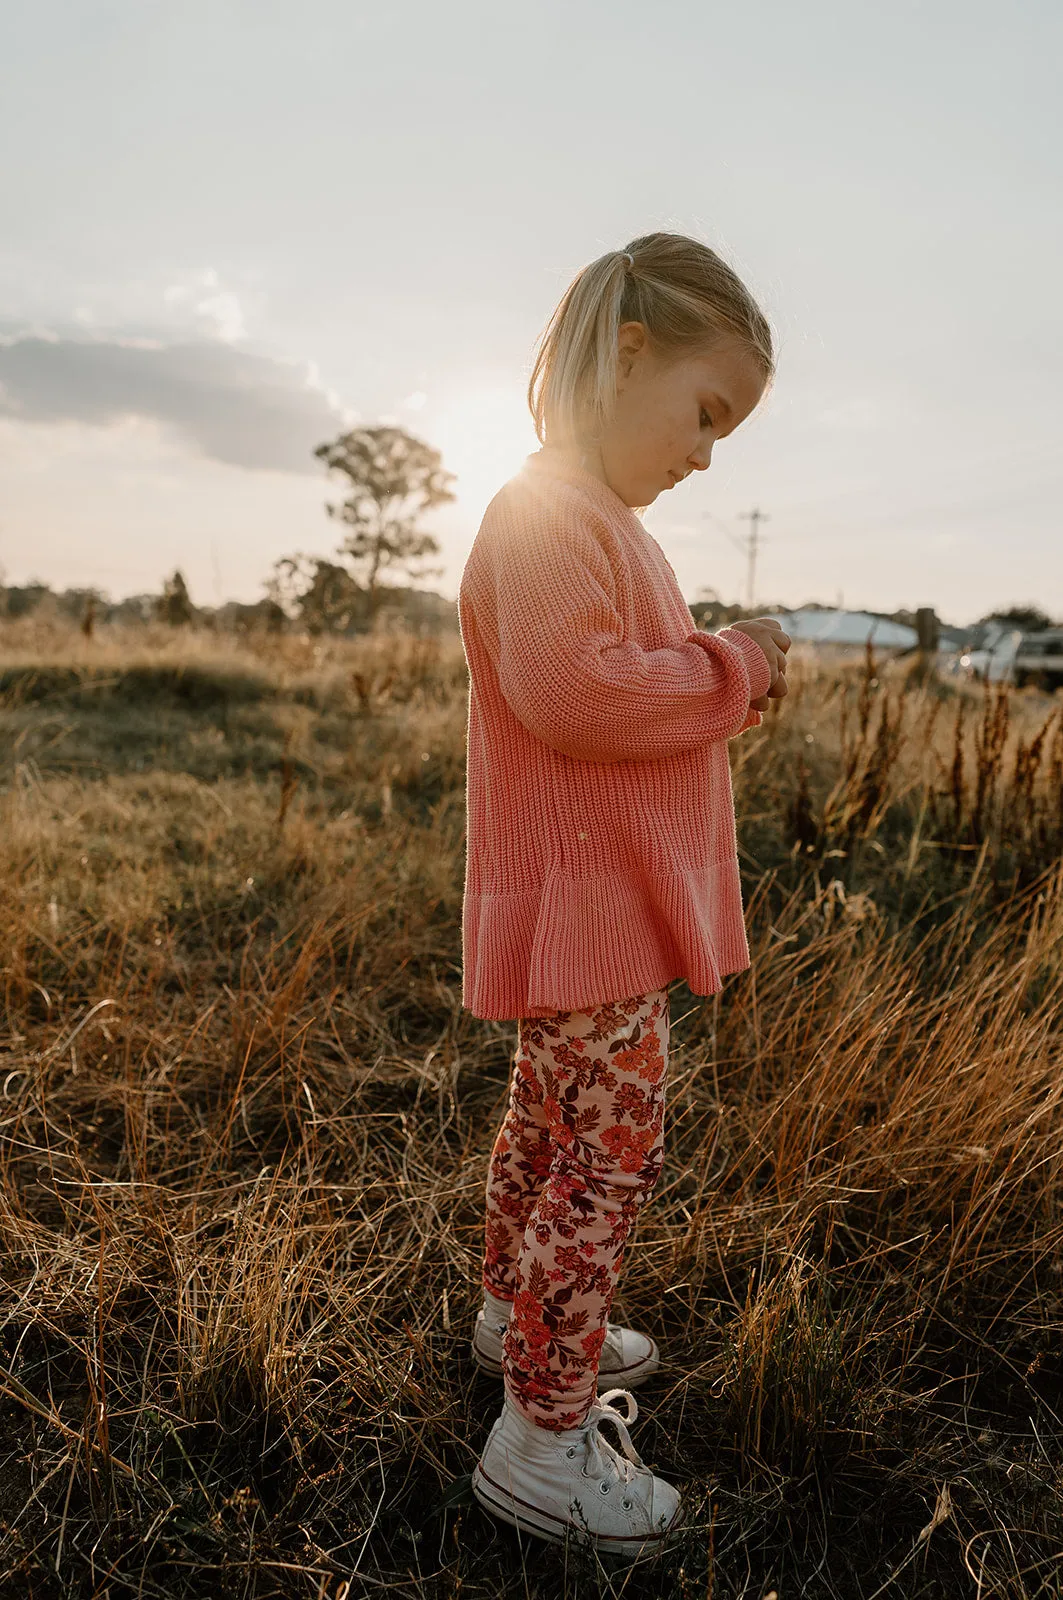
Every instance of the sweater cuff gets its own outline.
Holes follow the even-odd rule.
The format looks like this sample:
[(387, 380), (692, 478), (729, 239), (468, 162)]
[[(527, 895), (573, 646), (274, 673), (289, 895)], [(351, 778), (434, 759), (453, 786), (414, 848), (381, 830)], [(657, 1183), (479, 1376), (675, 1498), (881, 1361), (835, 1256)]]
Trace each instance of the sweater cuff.
[(715, 637), (721, 638), (739, 649), (745, 660), (750, 681), (750, 701), (755, 700), (768, 693), (771, 686), (771, 671), (766, 655), (756, 641), (743, 631), (726, 627), (716, 632)]

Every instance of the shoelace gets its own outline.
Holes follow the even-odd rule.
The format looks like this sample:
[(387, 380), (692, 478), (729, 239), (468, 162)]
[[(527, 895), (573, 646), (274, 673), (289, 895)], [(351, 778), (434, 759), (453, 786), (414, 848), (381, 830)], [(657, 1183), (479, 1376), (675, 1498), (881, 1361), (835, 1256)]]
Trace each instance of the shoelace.
[[(625, 1484), (630, 1483), (645, 1467), (631, 1440), (627, 1425), (634, 1423), (638, 1414), (637, 1401), (631, 1392), (622, 1388), (615, 1388), (600, 1394), (590, 1413), (585, 1429), (587, 1443), (598, 1470), (592, 1473), (587, 1467), (588, 1475), (604, 1478), (612, 1472)], [(613, 1422), (619, 1435), (622, 1453), (600, 1431), (601, 1424), (607, 1421)], [(617, 1397), (624, 1398), (626, 1415), (610, 1403)]]

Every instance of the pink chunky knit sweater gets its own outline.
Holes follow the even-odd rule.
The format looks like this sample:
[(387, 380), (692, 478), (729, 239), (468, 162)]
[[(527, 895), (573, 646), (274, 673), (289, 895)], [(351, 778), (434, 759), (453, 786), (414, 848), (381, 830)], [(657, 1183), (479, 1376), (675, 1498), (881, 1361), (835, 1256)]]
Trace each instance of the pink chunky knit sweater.
[(546, 447), (531, 456), (490, 502), (464, 569), (459, 592), (460, 627), (469, 673), (466, 870), (463, 915), (463, 1005), (481, 1019), (516, 1019), (631, 997), (683, 976), (695, 994), (717, 992), (725, 974), (748, 968), (727, 740), (763, 720), (749, 702), (768, 691), (771, 671), (761, 647), (740, 631), (699, 632), (665, 555), (630, 507), (600, 479)]

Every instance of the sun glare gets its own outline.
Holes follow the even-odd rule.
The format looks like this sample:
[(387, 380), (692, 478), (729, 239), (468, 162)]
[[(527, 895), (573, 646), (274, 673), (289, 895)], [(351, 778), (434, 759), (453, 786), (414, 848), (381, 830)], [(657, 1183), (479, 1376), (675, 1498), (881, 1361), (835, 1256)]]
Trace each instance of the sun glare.
[(448, 388), (437, 397), (433, 396), (425, 410), (425, 433), (441, 452), (444, 466), (455, 475), (458, 500), (465, 513), (479, 518), (488, 502), (538, 446), (521, 384), (485, 381)]

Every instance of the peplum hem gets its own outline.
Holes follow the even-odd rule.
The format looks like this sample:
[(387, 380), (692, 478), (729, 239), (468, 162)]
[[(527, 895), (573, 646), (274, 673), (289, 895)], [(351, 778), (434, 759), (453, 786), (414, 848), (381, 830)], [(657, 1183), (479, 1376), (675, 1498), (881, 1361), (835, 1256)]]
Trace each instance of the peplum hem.
[(582, 879), (548, 872), (541, 892), (493, 893), (466, 888), (463, 912), (463, 1006), (482, 1020), (510, 1020), (580, 1010), (660, 988), (683, 977), (694, 994), (710, 995), (722, 989), (724, 976), (750, 967), (737, 860), (731, 858), (669, 874), (653, 874), (637, 869)]

